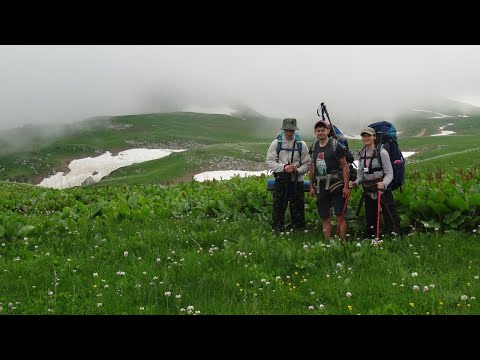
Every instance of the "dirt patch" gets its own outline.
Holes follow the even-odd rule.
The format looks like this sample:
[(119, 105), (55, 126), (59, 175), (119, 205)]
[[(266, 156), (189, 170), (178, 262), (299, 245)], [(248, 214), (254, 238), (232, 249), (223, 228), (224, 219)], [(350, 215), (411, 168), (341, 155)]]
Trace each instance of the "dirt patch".
[(415, 137), (422, 137), (424, 136), (426, 132), (426, 128), (425, 128), (417, 134), (416, 133)]

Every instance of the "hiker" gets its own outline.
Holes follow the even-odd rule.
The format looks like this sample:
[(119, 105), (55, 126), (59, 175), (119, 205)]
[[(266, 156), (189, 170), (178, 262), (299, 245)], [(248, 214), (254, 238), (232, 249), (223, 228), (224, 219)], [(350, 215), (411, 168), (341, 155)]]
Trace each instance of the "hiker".
[(297, 126), (297, 121), (293, 118), (287, 118), (283, 120), (282, 129), (283, 133), (276, 139), (271, 144), (268, 150), (266, 160), (270, 170), (274, 172), (275, 180), (273, 199), (272, 230), (279, 232), (284, 232), (284, 217), (288, 201), (289, 205), (293, 229), (300, 230), (305, 229), (305, 203), (304, 176), (308, 171), (311, 161), (308, 152), (307, 144), (299, 138), (298, 134), (295, 134), (295, 130), (299, 130)]
[[(387, 189), (393, 178), (393, 169), (388, 152), (382, 147), (375, 148), (376, 131), (372, 128), (368, 127), (362, 130), (361, 135), (362, 140), (365, 146), (364, 150), (360, 152), (359, 157), (358, 175), (356, 180), (349, 183), (349, 188), (354, 188), (362, 184), (364, 192), (366, 227), (365, 235), (369, 238), (378, 237), (379, 233), (379, 222), (378, 196), (380, 196), (380, 202), (384, 220), (389, 234), (400, 234), (400, 224), (392, 191)], [(377, 153), (380, 148), (380, 154)], [(378, 158), (380, 156), (381, 164)]]
[[(317, 139), (309, 150), (313, 161), (310, 165), (310, 196), (314, 198), (316, 186), (317, 208), (319, 215), (322, 219), (322, 228), (325, 239), (329, 240), (332, 234), (331, 207), (333, 206), (334, 212), (337, 219), (343, 218), (345, 210), (346, 199), (350, 191), (348, 187), (349, 171), (344, 149), (335, 139), (329, 137), (331, 129), (330, 125), (324, 120), (319, 120), (314, 127), (314, 132)], [(346, 221), (340, 221), (339, 230), (340, 237), (344, 242), (347, 229)], [(334, 150), (333, 144), (337, 145)]]

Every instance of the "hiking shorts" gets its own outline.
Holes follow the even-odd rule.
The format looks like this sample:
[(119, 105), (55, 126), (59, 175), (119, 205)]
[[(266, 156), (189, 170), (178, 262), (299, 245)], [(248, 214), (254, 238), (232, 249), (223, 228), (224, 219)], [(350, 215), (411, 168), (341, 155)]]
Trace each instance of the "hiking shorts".
[(326, 190), (321, 189), (317, 195), (317, 200), (316, 202), (319, 215), (322, 219), (326, 218), (330, 216), (330, 209), (333, 205), (335, 216), (341, 216), (342, 214), (346, 199), (343, 196), (343, 192), (341, 191), (333, 194)]

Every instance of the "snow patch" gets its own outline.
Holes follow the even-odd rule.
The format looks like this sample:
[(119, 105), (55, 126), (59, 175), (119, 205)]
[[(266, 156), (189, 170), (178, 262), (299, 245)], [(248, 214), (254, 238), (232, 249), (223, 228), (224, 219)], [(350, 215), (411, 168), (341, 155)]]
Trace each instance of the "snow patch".
[(244, 177), (249, 176), (260, 176), (263, 174), (268, 175), (269, 170), (261, 171), (254, 171), (232, 170), (228, 170), (224, 171), (215, 171), (205, 172), (198, 174), (194, 176), (194, 180), (201, 182), (209, 180), (227, 180), (232, 178), (236, 176)]
[(430, 136), (443, 136), (450, 135), (456, 133), (455, 131), (450, 131), (442, 130), (440, 134), (434, 134)]
[(133, 164), (158, 159), (169, 155), (174, 152), (180, 152), (186, 150), (152, 149), (132, 149), (120, 152), (117, 156), (112, 156), (109, 151), (97, 157), (88, 157), (71, 161), (69, 165), (70, 173), (59, 172), (54, 175), (44, 179), (38, 186), (51, 188), (62, 189), (80, 186), (90, 177), (93, 182), (97, 182), (115, 170), (122, 167), (129, 166)]

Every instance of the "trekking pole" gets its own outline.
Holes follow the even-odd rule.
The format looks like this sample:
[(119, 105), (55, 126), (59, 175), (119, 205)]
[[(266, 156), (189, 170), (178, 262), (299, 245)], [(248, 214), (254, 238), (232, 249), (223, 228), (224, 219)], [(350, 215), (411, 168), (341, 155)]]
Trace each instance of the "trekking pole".
[(340, 222), (339, 223), (337, 228), (337, 232), (336, 234), (338, 237), (340, 229), (340, 225), (342, 224), (344, 217), (344, 216), (347, 206), (351, 191), (352, 190), (349, 190), (347, 196), (342, 213)]
[[(326, 105), (322, 102), (320, 106), (317, 110), (317, 115), (322, 117), (322, 120), (325, 120), (325, 113), (327, 117), (330, 124), (331, 129), (333, 132), (332, 136), (336, 139), (338, 139), (333, 124), (330, 119), (329, 114), (326, 108)], [(321, 109), (321, 116), (319, 113), (319, 108)]]
[(364, 196), (365, 196), (363, 192), (362, 193), (359, 203), (357, 207), (356, 213), (356, 217), (358, 217), (361, 210), (362, 205), (364, 200)]
[(380, 226), (380, 219), (381, 201), (381, 197), (382, 191), (378, 191), (377, 199), (378, 197), (377, 206), (377, 230), (376, 237), (377, 241), (379, 240)]

